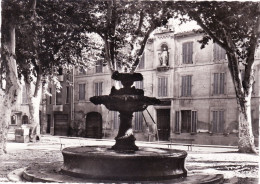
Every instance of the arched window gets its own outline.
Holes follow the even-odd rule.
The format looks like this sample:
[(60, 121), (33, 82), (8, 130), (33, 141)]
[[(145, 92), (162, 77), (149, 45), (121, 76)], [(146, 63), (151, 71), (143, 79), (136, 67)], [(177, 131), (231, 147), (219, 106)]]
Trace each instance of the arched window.
[(22, 118), (22, 124), (28, 124), (29, 123), (28, 116), (27, 115), (23, 115)]

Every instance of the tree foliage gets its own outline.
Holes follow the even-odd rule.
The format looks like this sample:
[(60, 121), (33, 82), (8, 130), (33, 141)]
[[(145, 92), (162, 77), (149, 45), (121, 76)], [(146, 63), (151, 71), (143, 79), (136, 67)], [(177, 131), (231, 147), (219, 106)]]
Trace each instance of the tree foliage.
[(156, 28), (167, 23), (167, 19), (174, 16), (174, 12), (169, 7), (169, 2), (154, 1), (150, 2), (146, 1), (120, 1), (112, 0), (110, 1), (77, 1), (73, 2), (69, 1), (66, 2), (65, 14), (69, 15), (75, 21), (75, 23), (81, 27), (81, 32), (90, 32), (97, 33), (102, 38), (104, 45), (104, 54), (105, 62), (109, 65), (111, 70), (113, 71), (124, 66), (130, 67), (130, 71), (134, 71), (137, 66), (144, 49), (147, 40), (151, 32)]

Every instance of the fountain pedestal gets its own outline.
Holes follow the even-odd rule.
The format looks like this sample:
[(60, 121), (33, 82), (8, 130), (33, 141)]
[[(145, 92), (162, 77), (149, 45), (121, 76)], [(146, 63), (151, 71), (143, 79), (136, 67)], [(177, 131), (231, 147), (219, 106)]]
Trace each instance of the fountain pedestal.
[(120, 115), (120, 122), (124, 122), (125, 123), (120, 123), (119, 130), (118, 134), (115, 139), (116, 141), (115, 145), (111, 147), (114, 150), (126, 152), (137, 151), (138, 149), (138, 148), (135, 144), (135, 140), (136, 140), (133, 134), (132, 125), (133, 112), (129, 112), (119, 111)]

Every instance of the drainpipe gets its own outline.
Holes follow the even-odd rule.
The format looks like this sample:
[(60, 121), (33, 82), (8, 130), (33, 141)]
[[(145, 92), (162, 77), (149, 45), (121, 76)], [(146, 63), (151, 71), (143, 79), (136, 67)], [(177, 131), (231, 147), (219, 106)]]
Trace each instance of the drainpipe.
[(74, 121), (74, 91), (75, 87), (74, 82), (74, 72), (75, 74), (74, 68), (75, 68), (73, 65), (72, 72), (72, 83), (71, 98), (71, 121)]

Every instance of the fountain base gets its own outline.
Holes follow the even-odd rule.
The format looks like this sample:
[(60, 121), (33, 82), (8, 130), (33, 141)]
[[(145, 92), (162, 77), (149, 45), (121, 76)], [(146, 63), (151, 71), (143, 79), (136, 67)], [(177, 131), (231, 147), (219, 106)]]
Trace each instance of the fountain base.
[[(22, 168), (15, 170), (8, 174), (8, 180), (15, 182), (41, 182), (48, 183), (52, 182), (59, 183), (118, 183), (118, 181), (116, 180), (89, 179), (79, 178), (66, 175), (61, 172), (61, 168), (63, 164), (62, 162), (58, 162), (54, 163), (40, 163), (34, 164), (26, 168), (27, 169)], [(174, 179), (163, 180), (151, 181), (135, 181), (134, 183), (150, 184), (151, 183), (166, 183), (173, 184), (171, 183), (185, 184), (189, 183), (190, 184), (222, 184), (224, 181), (223, 175), (219, 174), (211, 175), (194, 174), (192, 175), (188, 175), (187, 177), (183, 177)], [(127, 184), (133, 183), (133, 179), (126, 181), (120, 181)]]
[(139, 150), (131, 153), (115, 150), (105, 146), (101, 147), (91, 146), (85, 146), (83, 147), (70, 147), (63, 149), (62, 153), (64, 158), (64, 163), (61, 170), (64, 174), (76, 177), (92, 179), (117, 180), (123, 181), (128, 180), (144, 181), (151, 180), (157, 180), (177, 178), (188, 176), (184, 165), (187, 152), (181, 150), (177, 150), (156, 148), (139, 148)]

